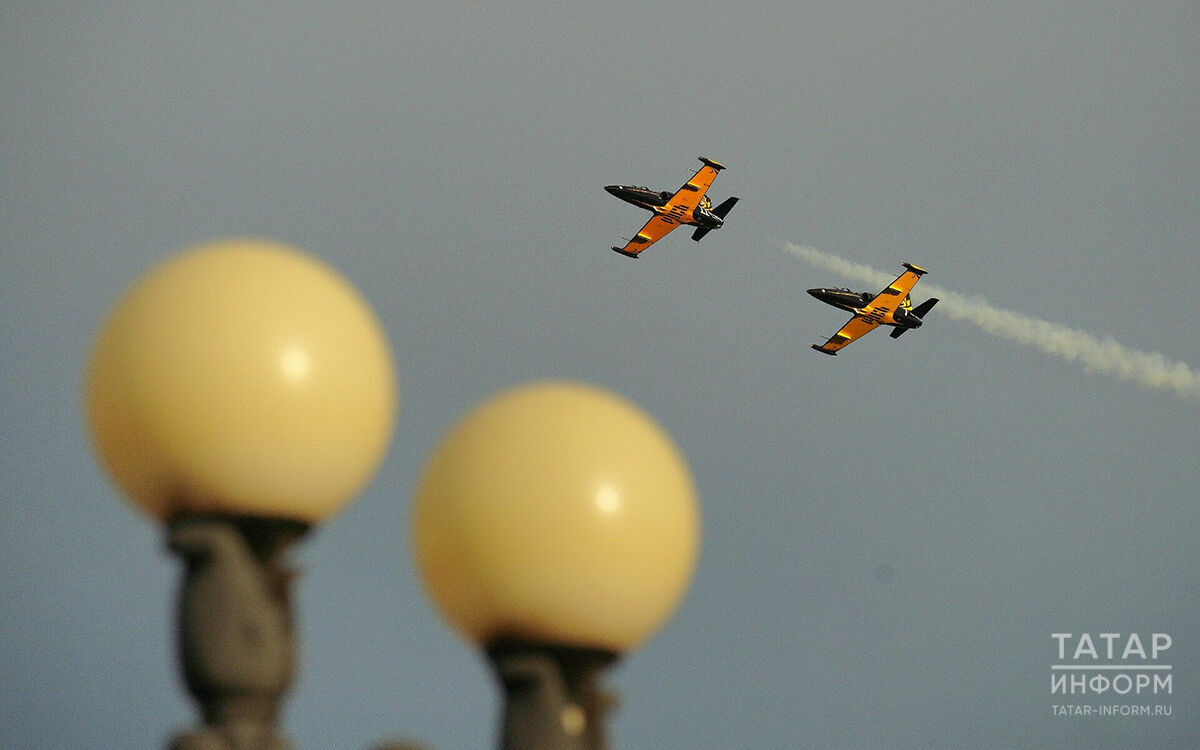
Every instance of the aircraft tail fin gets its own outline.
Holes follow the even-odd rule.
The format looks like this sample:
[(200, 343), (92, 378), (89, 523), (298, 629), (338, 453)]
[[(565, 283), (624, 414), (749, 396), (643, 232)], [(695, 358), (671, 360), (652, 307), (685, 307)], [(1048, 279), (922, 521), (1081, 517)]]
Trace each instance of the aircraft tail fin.
[(938, 298), (930, 298), (914, 309), (913, 309), (912, 313), (923, 319), (928, 312), (936, 305), (939, 300)]
[[(928, 312), (936, 305), (939, 300), (938, 298), (930, 298), (917, 307), (911, 310), (911, 314), (922, 320)], [(898, 338), (906, 332), (910, 328), (906, 326), (898, 326), (890, 333), (890, 337), (894, 339)]]
[[(730, 197), (712, 210), (712, 214), (723, 220), (725, 217), (738, 201), (738, 197)], [(700, 240), (714, 227), (706, 226), (701, 226), (692, 234), (692, 239), (696, 241)]]
[(738, 197), (730, 197), (723, 202), (711, 212), (724, 220), (725, 217), (738, 201)]

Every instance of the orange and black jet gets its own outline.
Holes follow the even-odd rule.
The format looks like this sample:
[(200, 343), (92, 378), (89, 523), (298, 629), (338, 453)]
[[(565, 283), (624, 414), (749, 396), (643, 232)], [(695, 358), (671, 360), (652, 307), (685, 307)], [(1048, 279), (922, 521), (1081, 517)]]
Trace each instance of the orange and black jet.
[(717, 173), (725, 168), (722, 164), (703, 157), (698, 157), (704, 166), (673, 194), (668, 191), (657, 192), (645, 187), (622, 185), (611, 185), (604, 187), (607, 192), (629, 203), (651, 211), (654, 215), (624, 247), (611, 247), (616, 252), (636, 259), (640, 253), (681, 224), (697, 226), (692, 238), (698, 241), (710, 231), (722, 227), (725, 217), (738, 201), (738, 197), (730, 197), (714, 209), (707, 192)]
[(914, 309), (909, 294), (920, 277), (926, 273), (925, 269), (908, 263), (902, 263), (907, 270), (878, 294), (858, 293), (845, 288), (816, 288), (807, 290), (810, 295), (828, 304), (853, 313), (854, 317), (822, 345), (813, 344), (812, 348), (825, 354), (836, 355), (838, 351), (880, 325), (895, 326), (890, 337), (897, 338), (908, 330), (921, 327), (925, 316), (939, 300), (935, 298), (930, 298)]

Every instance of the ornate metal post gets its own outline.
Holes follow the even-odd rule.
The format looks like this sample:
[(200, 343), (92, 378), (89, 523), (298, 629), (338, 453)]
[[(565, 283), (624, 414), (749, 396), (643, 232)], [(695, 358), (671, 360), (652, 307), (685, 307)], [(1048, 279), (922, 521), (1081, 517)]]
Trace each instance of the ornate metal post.
[(609, 750), (605, 729), (605, 717), (615, 703), (615, 697), (600, 686), (600, 673), (619, 658), (616, 653), (597, 649), (558, 647), (515, 641), (503, 641), (486, 648), (486, 652), (504, 692), (504, 712), (499, 746), (505, 750)]
[(200, 707), (204, 726), (178, 735), (170, 746), (174, 750), (287, 750), (290, 746), (275, 727), (280, 707), (294, 677), (296, 648), (289, 585), (293, 576), (284, 559), (289, 545), (306, 532), (308, 525), (292, 521), (230, 516), (185, 514), (169, 523), (168, 547), (184, 560), (185, 570), (179, 597), (177, 628), (179, 657), (186, 686)]

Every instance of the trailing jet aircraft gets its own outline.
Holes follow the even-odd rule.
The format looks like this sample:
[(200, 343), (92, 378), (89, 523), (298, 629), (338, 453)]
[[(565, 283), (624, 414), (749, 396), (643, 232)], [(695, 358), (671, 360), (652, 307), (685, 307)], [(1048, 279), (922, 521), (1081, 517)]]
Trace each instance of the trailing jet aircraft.
[(706, 193), (719, 171), (725, 168), (722, 164), (699, 156), (704, 165), (674, 194), (667, 191), (655, 192), (646, 187), (619, 185), (606, 185), (605, 190), (618, 198), (652, 212), (653, 216), (624, 247), (612, 247), (614, 251), (635, 259), (642, 252), (681, 224), (686, 224), (698, 227), (691, 237), (698, 242), (710, 231), (722, 227), (725, 217), (739, 199), (732, 196), (715, 208)]
[(897, 338), (910, 329), (919, 328), (925, 316), (939, 300), (932, 297), (913, 309), (909, 293), (926, 269), (907, 263), (902, 264), (907, 269), (879, 294), (857, 293), (845, 288), (816, 288), (807, 290), (809, 294), (826, 303), (853, 313), (854, 317), (838, 331), (824, 344), (811, 346), (815, 350), (832, 355), (881, 324), (895, 326), (890, 337)]

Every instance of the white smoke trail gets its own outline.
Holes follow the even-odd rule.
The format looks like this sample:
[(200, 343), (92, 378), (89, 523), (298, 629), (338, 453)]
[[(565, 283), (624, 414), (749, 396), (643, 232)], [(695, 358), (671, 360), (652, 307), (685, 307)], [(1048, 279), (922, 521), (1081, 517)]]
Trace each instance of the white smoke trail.
[[(953, 319), (968, 321), (984, 331), (1023, 344), (1035, 347), (1069, 362), (1079, 362), (1087, 373), (1098, 373), (1129, 381), (1150, 389), (1170, 391), (1182, 398), (1200, 398), (1200, 375), (1184, 363), (1170, 360), (1158, 353), (1149, 353), (1126, 348), (1110, 337), (1099, 337), (1087, 332), (995, 307), (982, 297), (959, 294), (929, 283), (921, 283), (920, 288), (927, 296), (940, 298), (937, 312)], [(882, 288), (896, 276), (813, 248), (789, 243), (781, 243), (784, 249), (808, 263), (854, 280)]]

